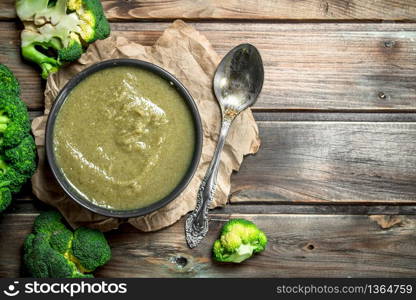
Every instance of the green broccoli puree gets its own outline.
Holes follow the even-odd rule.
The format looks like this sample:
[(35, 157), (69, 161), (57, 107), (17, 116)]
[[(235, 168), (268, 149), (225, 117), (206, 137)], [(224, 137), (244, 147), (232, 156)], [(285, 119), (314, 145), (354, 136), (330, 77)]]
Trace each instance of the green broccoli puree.
[(62, 107), (56, 121), (54, 131), (54, 149), (59, 167), (73, 186), (90, 201), (100, 206), (116, 210), (130, 210), (148, 206), (168, 195), (180, 182), (189, 168), (195, 148), (195, 130), (192, 115), (185, 101), (170, 83), (151, 72), (134, 67), (113, 67), (98, 72), (88, 77), (75, 87)]

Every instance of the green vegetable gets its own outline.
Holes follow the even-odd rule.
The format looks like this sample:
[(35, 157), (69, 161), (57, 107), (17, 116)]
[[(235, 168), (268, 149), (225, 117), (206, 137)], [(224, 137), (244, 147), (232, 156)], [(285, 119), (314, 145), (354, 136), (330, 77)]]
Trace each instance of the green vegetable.
[(36, 168), (36, 149), (34, 140), (30, 133), (30, 121), (26, 105), (19, 97), (20, 87), (17, 80), (9, 69), (0, 63), (0, 213), (10, 205), (12, 198), (11, 193), (16, 193), (20, 191), (21, 187), (33, 174)]
[(216, 240), (213, 246), (213, 258), (220, 262), (226, 262), (239, 263), (251, 257), (255, 253), (259, 253), (265, 249), (267, 242), (267, 238), (264, 232), (257, 228), (255, 224), (247, 220), (241, 219), (232, 219), (224, 225), (221, 231), (220, 238)]
[(35, 144), (33, 139), (31, 135), (26, 135), (20, 143), (15, 147), (6, 149), (4, 152), (4, 159), (17, 170), (22, 174), (30, 177), (35, 172), (36, 168), (36, 149)]
[(0, 64), (0, 94), (5, 93), (11, 93), (17, 96), (20, 94), (20, 86), (18, 81), (11, 71), (7, 66)]
[(98, 39), (103, 39), (107, 38), (110, 34), (110, 27), (108, 22), (105, 16), (102, 5), (100, 0), (68, 0), (68, 9), (71, 11), (75, 11), (81, 20), (80, 26), (81, 28), (80, 35), (83, 41), (90, 43), (94, 42)]
[(82, 270), (86, 272), (92, 272), (98, 267), (105, 264), (111, 257), (111, 252), (106, 240), (103, 234), (99, 231), (83, 227), (77, 229), (74, 233), (74, 238), (72, 242), (72, 253), (77, 259)]
[(23, 140), (30, 130), (30, 122), (28, 112), (25, 104), (19, 98), (19, 97), (11, 93), (5, 93), (0, 93), (0, 143), (1, 148), (13, 147), (19, 144)]
[(12, 198), (10, 190), (6, 187), (2, 187), (1, 189), (0, 187), (0, 212), (4, 210), (10, 205)]
[(63, 224), (61, 214), (56, 211), (42, 212), (36, 219), (34, 223), (33, 232), (27, 236), (24, 244), (24, 263), (31, 276), (38, 278), (82, 278), (93, 277), (91, 273), (97, 268), (107, 263), (111, 257), (111, 250), (103, 234), (99, 231), (82, 227), (77, 229), (74, 233)]
[(22, 54), (24, 58), (39, 65), (42, 71), (42, 78), (47, 79), (48, 75), (57, 71), (66, 62), (70, 62), (78, 59), (85, 50), (88, 45), (98, 39), (106, 39), (110, 34), (110, 27), (103, 10), (100, 0), (16, 0), (16, 9), (18, 17), (24, 22), (25, 28), (22, 32), (21, 36), (22, 44)]

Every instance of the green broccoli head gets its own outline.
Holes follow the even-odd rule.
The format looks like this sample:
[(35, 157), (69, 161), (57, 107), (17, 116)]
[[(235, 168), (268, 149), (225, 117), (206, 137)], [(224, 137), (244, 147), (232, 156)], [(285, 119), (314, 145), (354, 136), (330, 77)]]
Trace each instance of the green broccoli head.
[(83, 47), (79, 38), (77, 34), (73, 33), (72, 32), (70, 41), (68, 43), (67, 47), (63, 48), (61, 48), (58, 52), (58, 60), (62, 62), (69, 62), (77, 60), (81, 56), (84, 51)]
[(11, 71), (8, 67), (2, 64), (0, 64), (0, 93), (5, 93), (3, 92), (15, 94), (13, 95), (18, 96), (20, 95), (20, 86), (18, 81)]
[[(24, 243), (24, 262), (28, 271), (33, 277), (44, 278), (90, 278), (94, 275), (83, 273), (87, 270), (80, 265), (80, 260), (73, 255), (74, 249), (73, 243), (82, 242), (89, 239), (93, 241), (97, 239), (100, 235), (94, 230), (89, 229), (85, 231), (79, 228), (80, 234), (74, 234), (62, 223), (62, 215), (56, 211), (48, 211), (40, 214), (35, 220), (33, 229), (33, 233), (29, 234)], [(87, 260), (91, 265), (99, 266), (108, 261), (108, 259), (103, 263), (102, 256), (98, 255), (99, 250), (78, 245), (75, 251), (82, 260)], [(91, 242), (96, 247), (103, 247), (106, 255), (110, 252), (109, 256), (112, 256), (105, 238), (99, 242)], [(90, 255), (82, 251), (95, 251), (95, 254)]]
[(34, 173), (36, 169), (36, 152), (34, 140), (29, 134), (26, 134), (21, 143), (13, 148), (6, 148), (0, 158), (0, 186), (6, 187), (13, 193), (18, 193), (23, 185)]
[(110, 27), (103, 10), (100, 0), (16, 0), (16, 13), (26, 26), (21, 35), (22, 47), (22, 54), (24, 58), (39, 65), (42, 71), (42, 76), (45, 80), (52, 73), (58, 71), (61, 66), (66, 62), (70, 62), (76, 60), (81, 56), (88, 44), (93, 42), (98, 39), (104, 39), (108, 37), (110, 33)]
[(96, 268), (105, 264), (111, 259), (111, 251), (103, 233), (97, 230), (82, 227), (75, 230), (74, 234), (74, 238), (72, 244), (72, 253), (79, 263), (80, 268), (88, 272), (93, 272)]
[(36, 169), (36, 147), (34, 139), (31, 135), (26, 135), (20, 143), (15, 147), (11, 148), (7, 148), (4, 152), (4, 157), (6, 161), (12, 165), (15, 169), (19, 170), (20, 173), (29, 177), (33, 175)]
[(43, 233), (49, 235), (53, 232), (61, 230), (66, 227), (65, 226), (62, 222), (62, 215), (57, 211), (46, 211), (48, 212), (43, 212), (35, 219), (33, 227), (33, 232), (36, 233)]
[(33, 277), (40, 278), (81, 278), (86, 276), (79, 272), (75, 264), (67, 259), (66, 257), (51, 247), (50, 242), (50, 235), (42, 232), (35, 234), (30, 234), (26, 239), (24, 243), (24, 255), (23, 260), (28, 271)]
[(71, 11), (75, 11), (81, 20), (80, 25), (80, 35), (83, 40), (87, 43), (91, 43), (99, 39), (103, 39), (107, 38), (110, 34), (110, 26), (105, 16), (103, 8), (100, 0), (68, 0), (68, 9)]
[(0, 158), (0, 181), (2, 184), (7, 185), (7, 186), (12, 193), (16, 193), (20, 192), (21, 188), (23, 185), (28, 179), (28, 177), (20, 173), (16, 170), (9, 166)]
[(24, 254), (23, 261), (27, 270), (33, 277), (42, 278), (76, 278), (81, 276), (73, 276), (79, 273), (74, 264), (68, 263), (63, 255), (52, 249), (48, 241), (50, 237), (48, 233), (44, 232), (40, 232), (36, 233), (32, 233), (27, 236), (24, 242), (23, 249)]
[(232, 219), (224, 225), (221, 231), (220, 238), (214, 242), (213, 249), (213, 255), (214, 259), (220, 262), (228, 262), (239, 263), (251, 257), (255, 253), (259, 253), (265, 249), (267, 242), (267, 238), (264, 232), (259, 229), (255, 224), (247, 220), (241, 219)]
[(28, 112), (25, 103), (12, 93), (0, 93), (0, 135), (1, 133), (0, 142), (0, 147), (13, 147), (19, 144), (28, 133), (30, 130), (30, 122)]
[(30, 127), (30, 123), (26, 105), (15, 95), (9, 92), (0, 93), (0, 148), (3, 152), (0, 156), (0, 185), (3, 186), (7, 185), (11, 192), (15, 193), (19, 192), (21, 187), (33, 174), (36, 168), (36, 149), (34, 139), (29, 135)]
[(0, 157), (0, 212), (4, 210), (11, 202), (11, 193), (16, 193), (20, 191), (21, 187), (33, 174), (36, 168), (36, 152), (34, 140), (29, 134), (30, 128), (30, 121), (26, 105), (19, 97), (20, 89), (18, 81), (10, 70), (4, 65), (0, 64), (0, 148), (1, 152)]
[(10, 204), (12, 199), (11, 193), (9, 188), (5, 187), (1, 187), (0, 190), (0, 212), (4, 211)]

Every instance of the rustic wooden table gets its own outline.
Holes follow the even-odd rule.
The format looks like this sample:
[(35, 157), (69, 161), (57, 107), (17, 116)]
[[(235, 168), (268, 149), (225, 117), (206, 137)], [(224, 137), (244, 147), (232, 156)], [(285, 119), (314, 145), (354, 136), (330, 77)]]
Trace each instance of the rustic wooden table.
[[(263, 143), (259, 154), (246, 159), (239, 173), (233, 176), (230, 203), (226, 208), (213, 210), (210, 235), (197, 250), (189, 250), (184, 241), (183, 222), (156, 233), (141, 233), (129, 226), (107, 234), (113, 250), (113, 259), (95, 275), (102, 277), (303, 277), (363, 277), (416, 276), (416, 23), (416, 0), (410, 0), (325, 0), (200, 1), (190, 0), (103, 0), (107, 15), (112, 22), (113, 33), (150, 46), (173, 19), (180, 18), (189, 22), (206, 35), (220, 54), (224, 54), (232, 47), (243, 42), (251, 42), (260, 49), (264, 59), (266, 74), (264, 90), (254, 110)], [(210, 260), (210, 248), (223, 222), (231, 217), (243, 217), (255, 221), (269, 236), (270, 244), (264, 253), (241, 265), (219, 265)], [(15, 277), (21, 274), (21, 245), (39, 211), (46, 208), (27, 191), (16, 198), (13, 205), (0, 219), (0, 277)], [(43, 85), (36, 69), (21, 60), (19, 50), (19, 24), (16, 20), (13, 0), (1, 0), (0, 5), (0, 62), (9, 65), (20, 80), (24, 97), (34, 117), (41, 113)]]

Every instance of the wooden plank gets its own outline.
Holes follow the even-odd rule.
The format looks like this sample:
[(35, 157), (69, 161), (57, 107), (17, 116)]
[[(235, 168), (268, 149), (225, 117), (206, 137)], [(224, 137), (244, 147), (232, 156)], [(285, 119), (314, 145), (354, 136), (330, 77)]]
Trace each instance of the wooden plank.
[[(189, 250), (184, 241), (182, 221), (164, 230), (154, 233), (141, 233), (128, 226), (123, 226), (121, 230), (107, 233), (113, 254), (112, 260), (95, 274), (99, 277), (414, 277), (416, 273), (416, 243), (414, 237), (416, 222), (416, 216), (389, 216), (313, 215), (223, 215), (211, 215), (212, 220), (208, 236), (197, 249)], [(266, 232), (270, 241), (265, 252), (240, 265), (226, 265), (213, 262), (210, 257), (211, 245), (218, 235), (220, 228), (230, 217), (240, 217), (250, 219)], [(25, 237), (30, 231), (35, 215), (22, 215), (8, 214), (0, 218), (0, 277), (18, 277), (21, 269), (21, 246)]]
[[(331, 203), (327, 204), (320, 203), (306, 204), (291, 203), (287, 204), (268, 202), (235, 202), (227, 204), (225, 207), (220, 207), (210, 210), (210, 214), (307, 214), (311, 215), (315, 214), (322, 215), (407, 215), (416, 215), (416, 205), (402, 205), (404, 204), (394, 205), (390, 204), (388, 205), (344, 204), (335, 204)], [(32, 195), (28, 194), (29, 198), (21, 198), (21, 195), (16, 195), (12, 203), (5, 212), (8, 214), (37, 214), (43, 211), (50, 209), (51, 207), (38, 200)]]
[(262, 201), (275, 201), (283, 203), (390, 203), (416, 203), (416, 143), (416, 123), (401, 123), (331, 122), (259, 122), (262, 145), (258, 155), (247, 157), (238, 173), (232, 177), (231, 202)]
[(298, 112), (276, 111), (268, 112), (270, 111), (262, 111), (254, 110), (254, 118), (258, 121), (267, 121), (271, 122), (276, 121), (303, 121), (322, 122), (326, 121), (345, 122), (416, 122), (416, 113), (410, 112), (402, 112), (398, 113), (392, 112), (362, 112), (364, 111), (350, 113), (345, 111), (344, 112), (322, 111)]
[[(416, 66), (416, 54), (413, 50), (416, 45), (416, 26), (412, 24), (282, 24), (225, 23), (215, 24), (197, 23), (196, 28), (206, 35), (218, 52), (223, 55), (235, 45), (246, 42), (252, 43), (260, 49), (265, 65), (265, 83), (261, 96), (256, 105), (256, 109), (279, 109), (302, 110), (309, 109), (338, 110), (358, 110), (362, 109), (377, 110), (415, 109), (416, 97), (416, 79), (414, 73)], [(140, 24), (115, 24), (114, 29), (131, 40), (148, 41), (145, 33), (135, 31), (144, 26)], [(160, 35), (153, 32), (155, 39)], [(152, 23), (151, 30), (156, 30)], [(131, 25), (134, 31), (128, 30)]]
[[(221, 56), (234, 46), (243, 42), (253, 43), (260, 49), (265, 63), (266, 77), (264, 88), (255, 108), (259, 110), (294, 110), (307, 111), (320, 110), (357, 111), (362, 110), (373, 111), (416, 111), (416, 51), (416, 24), (310, 24), (226, 23), (194, 23), (195, 27), (207, 36)], [(18, 35), (14, 24), (2, 22), (0, 26), (0, 40), (9, 42), (0, 44), (0, 61), (9, 65), (16, 73), (22, 83), (23, 96), (32, 109), (40, 109), (42, 105), (41, 82), (33, 67), (21, 61), (17, 39)], [(148, 45), (153, 44), (169, 24), (163, 23), (113, 23), (113, 36), (124, 36), (133, 41)]]
[[(416, 122), (333, 122), (329, 121), (319, 122), (294, 122), (288, 121), (269, 122), (259, 121), (259, 126), (262, 143), (260, 150), (256, 155), (246, 157), (239, 172), (233, 175), (231, 179), (232, 184), (230, 202), (268, 202), (296, 204), (306, 203), (341, 204), (416, 204)], [(19, 197), (23, 199), (30, 199), (30, 193), (22, 193)]]
[[(292, 112), (280, 111), (266, 112), (254, 110), (253, 114), (256, 121), (266, 121), (270, 122), (283, 121), (299, 121), (303, 122), (307, 121), (318, 122), (325, 122), (329, 121), (336, 122), (407, 122), (416, 122), (416, 113), (412, 112), (388, 113), (366, 112), (355, 112), (351, 113), (327, 111), (323, 112)], [(43, 111), (37, 110), (30, 110), (29, 114), (31, 121), (35, 118), (43, 115)]]
[[(306, 204), (284, 204), (278, 203), (244, 202), (240, 203), (229, 203), (223, 208), (217, 208), (211, 211), (211, 213), (230, 214), (307, 214), (311, 215), (315, 214), (320, 215), (375, 215), (416, 215), (416, 205), (371, 205), (357, 204), (353, 205), (339, 204)], [(30, 201), (27, 205), (26, 211), (29, 211)], [(23, 208), (22, 205), (17, 206)]]
[[(115, 0), (102, 0), (107, 16), (111, 20), (136, 20), (185, 19), (214, 20), (233, 19), (256, 20), (370, 20), (415, 20), (416, 10), (416, 2), (412, 0), (364, 0), (358, 1), (330, 0), (323, 1), (317, 0), (296, 1), (286, 0), (247, 0), (230, 0), (226, 1), (206, 0), (202, 1), (186, 0), (131, 0), (127, 1)], [(0, 4), (0, 19), (15, 19), (14, 0), (3, 0)]]

